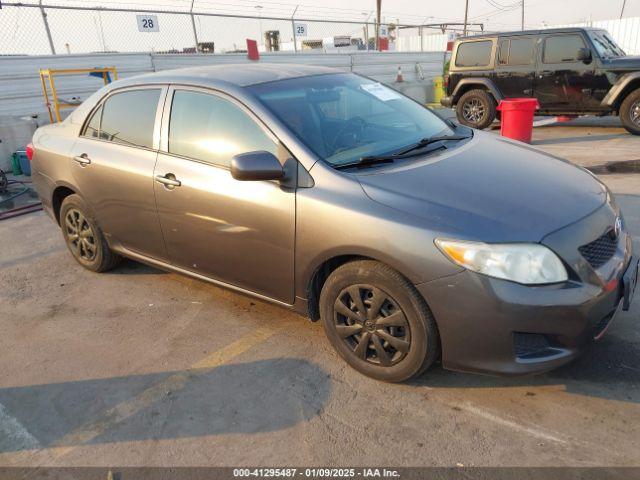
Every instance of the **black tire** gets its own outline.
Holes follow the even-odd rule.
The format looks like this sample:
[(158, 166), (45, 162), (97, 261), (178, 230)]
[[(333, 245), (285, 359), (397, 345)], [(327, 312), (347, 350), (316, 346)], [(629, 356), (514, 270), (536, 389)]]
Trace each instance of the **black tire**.
[(60, 224), (65, 242), (75, 260), (87, 269), (96, 272), (105, 272), (114, 268), (120, 263), (122, 257), (111, 251), (102, 232), (90, 214), (85, 202), (80, 196), (73, 194), (65, 198), (60, 209)]
[(484, 129), (490, 126), (496, 118), (496, 103), (492, 95), (485, 90), (475, 89), (464, 93), (457, 103), (456, 108), (456, 112), (458, 120), (461, 124), (477, 129)]
[[(358, 260), (338, 267), (326, 280), (320, 295), (320, 311), (325, 332), (330, 342), (342, 358), (357, 371), (375, 379), (390, 382), (401, 382), (418, 375), (430, 367), (440, 354), (439, 337), (435, 320), (424, 300), (409, 281), (398, 272), (387, 266), (371, 260)], [(360, 316), (357, 305), (358, 300), (365, 312)], [(356, 294), (360, 299), (353, 300)]]
[(623, 101), (620, 107), (620, 111), (619, 113), (621, 121), (625, 129), (630, 133), (634, 135), (640, 135), (640, 88), (630, 93)]

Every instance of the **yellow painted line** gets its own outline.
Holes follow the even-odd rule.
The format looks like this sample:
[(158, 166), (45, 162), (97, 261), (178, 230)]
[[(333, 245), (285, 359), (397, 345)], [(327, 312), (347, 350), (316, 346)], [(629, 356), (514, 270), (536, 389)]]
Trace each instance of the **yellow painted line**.
[(238, 340), (202, 359), (190, 367), (192, 369), (208, 369), (217, 367), (229, 361), (230, 359), (239, 355), (255, 345), (260, 344), (275, 333), (272, 329), (263, 327), (257, 329)]
[(31, 458), (35, 460), (39, 452), (48, 451), (49, 455), (45, 456), (47, 463), (65, 456), (77, 447), (87, 443), (108, 431), (112, 427), (141, 411), (166, 396), (169, 391), (175, 392), (183, 388), (189, 379), (226, 363), (264, 341), (274, 334), (276, 330), (266, 327), (260, 327), (245, 335), (236, 341), (203, 358), (184, 371), (170, 376), (141, 392), (134, 397), (118, 404), (104, 411), (94, 420), (79, 427), (55, 442), (48, 448), (31, 451), (29, 456), (20, 455), (22, 461), (15, 458), (21, 464)]

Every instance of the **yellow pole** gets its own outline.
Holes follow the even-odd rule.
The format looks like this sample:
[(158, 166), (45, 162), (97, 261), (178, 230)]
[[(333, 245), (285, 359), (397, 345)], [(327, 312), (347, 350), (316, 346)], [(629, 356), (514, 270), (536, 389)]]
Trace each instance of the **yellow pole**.
[(43, 92), (43, 94), (50, 119), (50, 122), (53, 123), (54, 121), (53, 115), (51, 109), (51, 107), (44, 77), (44, 74), (42, 70), (40, 72), (40, 76)]

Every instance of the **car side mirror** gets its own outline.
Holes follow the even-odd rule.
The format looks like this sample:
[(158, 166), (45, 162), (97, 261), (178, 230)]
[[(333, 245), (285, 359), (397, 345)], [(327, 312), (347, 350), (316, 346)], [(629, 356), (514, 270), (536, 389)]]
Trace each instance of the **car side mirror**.
[(576, 57), (578, 61), (581, 61), (586, 64), (590, 63), (592, 60), (592, 54), (590, 49), (588, 48), (579, 48)]
[(234, 179), (244, 181), (275, 180), (281, 180), (284, 176), (284, 171), (280, 162), (272, 153), (264, 151), (255, 151), (237, 155), (232, 158), (231, 163), (231, 174)]

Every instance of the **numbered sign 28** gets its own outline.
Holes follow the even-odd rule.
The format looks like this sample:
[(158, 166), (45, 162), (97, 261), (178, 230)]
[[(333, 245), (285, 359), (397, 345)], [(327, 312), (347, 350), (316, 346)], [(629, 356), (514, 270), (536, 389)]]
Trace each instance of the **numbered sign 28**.
[(141, 32), (158, 32), (159, 28), (158, 17), (155, 15), (137, 15), (136, 18), (137, 18), (138, 30)]
[(308, 29), (307, 28), (307, 24), (301, 23), (296, 23), (294, 24), (295, 36), (298, 37), (306, 37)]

